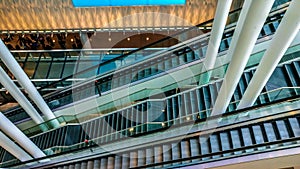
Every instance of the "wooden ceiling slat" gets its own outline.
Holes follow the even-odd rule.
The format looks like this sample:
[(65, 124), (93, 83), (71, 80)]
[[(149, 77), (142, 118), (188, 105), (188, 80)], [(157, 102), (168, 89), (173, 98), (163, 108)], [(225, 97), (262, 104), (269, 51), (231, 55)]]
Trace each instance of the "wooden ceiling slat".
[[(197, 24), (212, 18), (214, 16), (217, 0), (187, 0), (187, 4), (182, 6), (145, 6), (123, 7), (103, 7), (81, 8), (74, 8), (71, 0), (0, 0), (0, 10), (2, 23), (0, 27), (1, 30), (21, 30), (62, 29), (76, 29), (114, 27), (122, 28), (129, 27), (173, 27), (185, 25), (186, 23)], [(234, 4), (237, 8), (241, 6), (241, 0), (234, 0)], [(166, 16), (168, 15), (173, 17), (161, 18), (156, 17)]]

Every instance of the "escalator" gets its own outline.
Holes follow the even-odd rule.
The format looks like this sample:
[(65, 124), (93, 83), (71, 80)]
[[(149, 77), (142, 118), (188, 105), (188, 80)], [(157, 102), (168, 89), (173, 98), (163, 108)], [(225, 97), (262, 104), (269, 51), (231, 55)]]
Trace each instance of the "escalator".
[[(106, 135), (94, 139), (90, 138), (89, 131), (80, 129), (81, 126), (77, 126), (71, 125), (40, 135), (30, 138), (40, 146), (38, 147), (51, 146), (43, 150), (50, 156), (57, 155), (61, 154), (65, 156), (69, 153), (74, 154), (85, 149), (89, 152), (91, 147), (94, 151), (103, 150), (99, 157), (95, 158), (88, 153), (88, 160), (102, 165), (106, 167), (118, 165), (130, 168), (166, 167), (171, 166), (175, 167), (208, 162), (220, 159), (229, 158), (238, 155), (247, 155), (261, 151), (272, 151), (284, 148), (291, 148), (299, 145), (300, 128), (299, 103), (299, 98), (292, 102), (285, 99), (280, 106), (275, 104), (271, 105), (266, 105), (225, 115), (222, 117), (213, 117), (205, 118), (200, 121), (196, 122), (192, 120), (190, 123), (186, 121), (184, 126), (191, 125), (189, 133), (183, 133), (179, 132), (182, 125), (178, 124), (171, 128), (164, 127), (164, 129), (156, 131), (157, 134), (145, 133), (136, 139), (151, 136), (152, 141), (143, 143), (139, 141), (127, 142), (131, 139), (135, 140), (134, 136), (130, 135), (124, 136), (125, 138), (118, 138), (118, 132)], [(0, 151), (3, 159), (12, 160), (3, 149)], [(218, 120), (218, 126), (208, 127), (209, 121)], [(76, 165), (81, 165), (85, 162), (88, 162), (81, 157), (76, 161)], [(82, 141), (87, 138), (94, 142), (89, 147)], [(105, 149), (107, 143), (114, 151)], [(275, 108), (278, 111), (267, 111)], [(120, 161), (117, 158), (128, 158)], [(256, 111), (261, 109), (266, 110), (261, 112)], [(138, 144), (144, 144), (140, 149)], [(107, 160), (113, 160), (108, 165)], [(63, 165), (74, 165), (74, 163), (66, 164)], [(177, 131), (175, 135), (171, 130)], [(117, 141), (112, 140), (116, 136)], [(126, 142), (126, 144), (120, 144), (120, 142)], [(180, 118), (186, 120), (185, 116)], [(160, 157), (160, 160), (153, 160)], [(290, 108), (295, 108), (291, 112)], [(281, 110), (280, 107), (286, 107)], [(115, 144), (120, 146), (111, 146)], [(93, 131), (97, 131), (94, 127)], [(109, 155), (105, 155), (108, 151)], [(80, 152), (84, 155), (86, 153)], [(7, 166), (7, 164), (1, 167)], [(184, 136), (179, 135), (184, 134)]]
[[(75, 79), (84, 77), (89, 74), (96, 74), (90, 72), (96, 72), (100, 73), (96, 77), (84, 78), (85, 82), (72, 84), (72, 85), (56, 92), (45, 95), (44, 98), (52, 109), (56, 109), (67, 105), (71, 106), (73, 102), (79, 102), (84, 99), (101, 95), (104, 95), (109, 92), (130, 84), (130, 85), (139, 83), (157, 75), (190, 63), (195, 63), (201, 61), (205, 55), (206, 50), (209, 37), (208, 33), (186, 41), (185, 42), (146, 56), (137, 60), (133, 59), (137, 53), (149, 49), (145, 48), (130, 52), (124, 55), (119, 56), (94, 66), (86, 70), (80, 71), (75, 74), (49, 84), (45, 86), (40, 87), (40, 91), (47, 88), (56, 88), (63, 84), (70, 85), (70, 81)], [(285, 11), (284, 7), (283, 9), (273, 11), (270, 16), (261, 32), (260, 38), (264, 39), (266, 37), (270, 36), (275, 32), (265, 30), (271, 30), (275, 31)], [(28, 116), (20, 107), (3, 113), (14, 122), (16, 122), (28, 117)], [(234, 25), (228, 27), (225, 32), (220, 48), (220, 52), (224, 51), (225, 53), (228, 48), (234, 31)], [(113, 68), (105, 72), (98, 71), (107, 65), (112, 65), (110, 64), (119, 65), (119, 67), (106, 66)], [(17, 111), (18, 113), (18, 118), (14, 118)], [(126, 63), (124, 66), (119, 63), (121, 62)], [(136, 100), (144, 99), (142, 98), (137, 98)], [(197, 27), (190, 29), (199, 29)], [(177, 87), (174, 85), (173, 89)]]
[[(28, 136), (32, 135), (31, 140), (40, 148), (50, 155), (75, 151), (86, 148), (83, 140), (87, 139), (92, 140), (95, 146), (100, 145), (104, 145), (129, 139), (142, 137), (148, 134), (166, 131), (194, 124), (199, 124), (218, 117), (210, 116), (211, 108), (217, 95), (217, 92), (223, 80), (218, 81), (168, 97), (164, 99), (147, 100), (125, 108), (111, 112), (108, 114), (79, 124), (75, 123), (53, 130), (38, 135), (24, 131)], [(265, 88), (268, 92), (262, 93), (257, 100), (253, 108), (237, 111), (236, 107), (248, 84), (253, 75), (254, 69), (244, 72), (230, 104), (223, 118), (224, 123), (232, 125), (239, 122), (233, 119), (251, 117), (248, 121), (251, 119), (260, 118), (267, 116), (280, 114), (282, 105), (289, 110), (299, 110), (299, 101), (300, 89), (298, 85), (296, 86), (291, 82), (296, 80), (300, 75), (295, 73), (300, 71), (300, 65), (299, 61), (295, 61), (278, 66)], [(281, 126), (274, 131), (280, 134), (271, 141), (283, 139), (280, 135), (282, 132), (293, 133), (289, 135), (281, 134), (285, 135), (284, 139), (292, 138), (300, 135), (299, 130), (299, 115), (297, 112), (294, 118), (288, 119), (293, 124), (283, 123), (290, 127)], [(198, 150), (207, 152), (205, 154), (213, 154), (219, 151), (229, 151), (228, 145), (220, 145), (217, 147)], [(265, 138), (272, 137), (261, 134), (270, 134), (270, 132), (259, 133), (255, 133), (261, 130), (253, 130), (246, 126), (242, 133), (246, 133), (246, 130), (254, 132), (254, 136)], [(260, 142), (249, 141), (246, 143), (237, 143), (240, 147), (249, 146), (253, 144), (263, 144), (264, 142), (259, 138)], [(282, 85), (278, 88), (274, 89), (274, 84), (278, 84), (277, 81), (278, 78), (282, 79)], [(257, 111), (257, 109), (266, 109), (263, 111), (255, 112), (250, 117), (251, 111)], [(9, 158), (3, 153), (4, 149), (2, 149), (2, 159)], [(224, 134), (219, 133), (212, 139), (216, 139)], [(184, 162), (185, 157), (179, 155), (178, 160), (182, 158)], [(203, 152), (197, 154), (197, 158), (203, 155)], [(208, 142), (205, 146), (209, 146), (213, 143)], [(200, 126), (196, 131), (204, 129)], [(237, 147), (231, 147), (230, 150), (234, 148), (241, 150)], [(228, 119), (227, 116), (235, 116)], [(278, 125), (282, 125), (281, 119)], [(290, 77), (285, 75), (290, 73)], [(229, 133), (232, 131), (227, 131), (224, 133)], [(228, 149), (221, 148), (226, 146)], [(251, 137), (254, 141), (256, 138)], [(269, 122), (267, 127), (270, 127)], [(257, 125), (262, 127), (262, 124)], [(237, 141), (235, 139), (230, 141)], [(180, 132), (175, 133), (180, 134)]]
[[(187, 90), (177, 94), (173, 94), (163, 99), (141, 101), (131, 106), (110, 112), (106, 115), (86, 121), (76, 126), (71, 135), (66, 134), (71, 125), (67, 125), (58, 129), (54, 130), (38, 135), (34, 134), (31, 138), (39, 147), (50, 154), (68, 153), (68, 152), (86, 148), (81, 142), (86, 138), (91, 139), (97, 145), (103, 145), (150, 134), (162, 131), (173, 126), (179, 127), (194, 123), (199, 124), (206, 120), (212, 119), (210, 111), (222, 83), (222, 80), (214, 80), (209, 83), (210, 84)], [(284, 116), (271, 115), (265, 118), (266, 115), (261, 116), (262, 120), (254, 120), (250, 123), (243, 123), (236, 125), (230, 123), (233, 127), (218, 130), (213, 132), (208, 131), (206, 134), (201, 133), (201, 136), (196, 134), (190, 135), (182, 140), (166, 140), (156, 145), (146, 146), (139, 149), (133, 148), (122, 153), (121, 157), (115, 155), (103, 156), (100, 158), (77, 162), (69, 165), (85, 166), (89, 163), (91, 165), (116, 166), (121, 165), (130, 168), (136, 168), (184, 166), (189, 162), (201, 163), (207, 160), (215, 160), (221, 157), (227, 157), (237, 154), (250, 153), (275, 147), (284, 147), (287, 145), (297, 145), (296, 139), (299, 139), (299, 119), (298, 108), (294, 107), (293, 113), (288, 112), (283, 112)], [(285, 56), (283, 60), (283, 64), (277, 67), (273, 75), (256, 102), (255, 107), (248, 110), (241, 110), (246, 112), (255, 109), (276, 106), (278, 104), (285, 104), (296, 105), (299, 97), (299, 59), (288, 62), (284, 59), (295, 56), (298, 58), (300, 52), (295, 52)], [(251, 65), (251, 69), (245, 71), (241, 79), (225, 115), (239, 114), (236, 107), (244, 92), (255, 70)], [(194, 53), (185, 47), (182, 51), (175, 55), (173, 50), (170, 52), (176, 56), (168, 61), (153, 62), (153, 66), (161, 64), (160, 68), (168, 70), (166, 66), (171, 63), (176, 66), (194, 62), (198, 53)], [(149, 64), (144, 67), (138, 67), (132, 66), (130, 69), (138, 70), (136, 79), (129, 83), (135, 83), (145, 78), (150, 77), (161, 72), (152, 73), (152, 64), (149, 71)], [(5, 151), (1, 150), (2, 159), (9, 160)], [(124, 85), (117, 82), (123, 82), (120, 80), (115, 83), (117, 88)], [(277, 81), (278, 78), (283, 79), (278, 85)], [(99, 91), (104, 93), (115, 88), (111, 88), (106, 91)], [(58, 167), (66, 167), (70, 164), (66, 164)], [(71, 138), (72, 143), (66, 141)], [(174, 69), (171, 65), (168, 69)], [(121, 72), (129, 68), (125, 67)], [(87, 98), (79, 96), (80, 99)], [(33, 134), (28, 131), (28, 135)], [(171, 148), (171, 152), (166, 150)], [(98, 82), (98, 79), (92, 83)], [(224, 119), (228, 122), (230, 119)], [(99, 80), (104, 77), (102, 75)]]
[[(156, 167), (161, 168), (170, 168), (187, 166), (211, 162), (238, 156), (253, 154), (262, 151), (272, 151), (284, 148), (288, 146), (289, 148), (298, 146), (299, 134), (299, 115), (292, 116), (264, 121), (246, 125), (241, 124), (232, 128), (224, 130), (220, 129), (214, 132), (208, 131), (201, 135), (195, 134), (182, 140), (175, 140), (163, 142), (158, 142), (158, 144), (146, 145), (142, 148), (132, 149), (124, 152), (103, 156), (96, 158), (91, 158), (87, 160), (83, 160), (73, 163), (58, 165), (58, 167), (73, 166), (79, 166), (82, 168), (88, 168), (87, 166), (96, 168), (100, 166), (104, 168), (114, 166), (117, 168), (121, 167), (130, 168), (152, 168)], [(58, 168), (56, 167), (48, 167), (51, 168)]]

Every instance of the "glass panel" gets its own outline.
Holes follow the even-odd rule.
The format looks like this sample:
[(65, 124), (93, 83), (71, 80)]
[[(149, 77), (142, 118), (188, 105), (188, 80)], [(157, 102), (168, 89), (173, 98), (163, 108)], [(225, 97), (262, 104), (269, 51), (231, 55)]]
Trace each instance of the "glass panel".
[(274, 141), (276, 141), (276, 136), (274, 130), (274, 129), (271, 123), (265, 123), (264, 126), (267, 136), (269, 142)]
[(249, 128), (243, 128), (241, 129), (242, 131), (242, 135), (245, 146), (248, 146), (253, 144)]
[(36, 65), (36, 62), (26, 62), (25, 67), (24, 65), (24, 70), (26, 74), (27, 74), (29, 78), (33, 78), (34, 73)]
[(279, 120), (281, 121), (276, 121), (276, 124), (280, 135), (281, 139), (288, 139), (289, 137), (288, 131), (284, 122), (285, 121)]
[(256, 126), (252, 126), (253, 131), (255, 139), (256, 144), (259, 144), (264, 143), (263, 135), (261, 129), (261, 127), (257, 125)]
[(201, 153), (202, 155), (209, 154), (210, 153), (209, 138), (208, 137), (200, 136), (200, 147), (201, 145), (200, 150), (201, 148)]
[(34, 76), (35, 79), (46, 79), (47, 77), (47, 75), (50, 64), (49, 62), (40, 62)]
[(234, 148), (240, 148), (242, 145), (240, 137), (239, 132), (238, 130), (231, 130), (230, 133), (232, 139), (231, 139), (233, 147)]
[(72, 61), (67, 60), (67, 63), (66, 61), (64, 71), (63, 74), (62, 78), (63, 76), (63, 78), (74, 74), (75, 72), (74, 68), (75, 70), (76, 61), (70, 60)]
[(61, 62), (57, 62), (53, 61), (53, 63), (52, 63), (48, 78), (51, 79), (60, 79), (60, 77), (62, 72), (63, 64), (65, 63)]
[(81, 56), (79, 61), (78, 59), (77, 63), (76, 71), (77, 73), (87, 69), (88, 68), (89, 68), (93, 67), (95, 68), (91, 69), (83, 73), (79, 74), (74, 77), (79, 78), (85, 78), (92, 77), (97, 75), (97, 67), (95, 67), (94, 66), (98, 65), (100, 62), (99, 58), (92, 57), (88, 56)]

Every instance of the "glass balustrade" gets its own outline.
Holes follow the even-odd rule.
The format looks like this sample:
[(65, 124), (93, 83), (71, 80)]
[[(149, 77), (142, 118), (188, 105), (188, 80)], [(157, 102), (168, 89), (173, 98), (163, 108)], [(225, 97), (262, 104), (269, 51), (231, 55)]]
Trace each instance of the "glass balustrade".
[[(192, 94), (195, 90), (194, 88), (193, 90), (187, 91), (165, 99), (148, 100), (131, 106), (125, 109), (115, 111), (107, 115), (80, 124), (81, 132), (85, 133), (79, 137), (83, 140), (86, 136), (98, 144), (103, 144), (125, 138), (135, 136), (137, 136), (158, 130), (175, 126), (197, 122), (207, 121), (209, 119), (214, 119), (210, 116), (211, 108), (203, 110), (192, 108), (195, 107), (201, 107), (201, 102), (200, 100), (192, 106), (188, 107), (190, 103), (188, 102), (194, 99), (192, 96), (188, 99), (181, 98), (187, 94)], [(221, 125), (221, 120), (228, 121), (229, 119), (237, 119), (246, 116), (251, 113), (252, 110), (256, 112), (256, 108), (267, 107), (276, 107), (278, 102), (290, 102), (299, 100), (300, 87), (286, 87), (277, 89), (263, 93), (258, 97), (267, 97), (268, 101), (263, 102), (254, 107), (245, 110), (227, 112), (222, 116), (215, 116), (219, 119)], [(75, 125), (82, 121), (81, 119), (75, 116), (62, 116), (58, 118), (62, 125), (68, 125), (72, 124)], [(23, 132), (28, 135), (35, 135), (39, 132), (42, 132), (39, 125), (25, 130)], [(263, 112), (253, 114), (251, 118), (256, 118), (273, 114), (274, 112)], [(178, 100), (179, 98), (183, 99), (181, 104), (180, 102), (170, 104), (169, 100)], [(233, 104), (237, 105), (240, 101), (230, 102), (229, 108)], [(94, 133), (95, 129), (100, 127), (102, 131), (98, 131), (98, 134)], [(109, 126), (110, 130), (105, 127), (99, 125)], [(50, 123), (49, 121), (41, 125), (46, 125)], [(57, 137), (51, 133), (52, 137)], [(50, 139), (50, 141), (54, 139)]]
[[(90, 143), (88, 147), (83, 138), (78, 143), (68, 146), (55, 146), (45, 149), (44, 152), (48, 155), (52, 155), (58, 153), (74, 151), (80, 150), (86, 148), (92, 148), (95, 146), (110, 143), (131, 137), (137, 137), (144, 134), (149, 132), (167, 129), (175, 124), (179, 126), (191, 124), (195, 125), (195, 121), (199, 123), (205, 122), (205, 123), (209, 124), (209, 121), (213, 121), (217, 120), (218, 126), (226, 126), (228, 123), (232, 125), (241, 123), (245, 120), (253, 119), (257, 119), (264, 118), (268, 120), (272, 120), (271, 116), (274, 116), (274, 118), (281, 118), (293, 115), (296, 113), (288, 113), (284, 112), (280, 113), (280, 112), (275, 113), (271, 111), (257, 111), (257, 108), (251, 108), (247, 110), (242, 110), (235, 113), (227, 114), (220, 116), (207, 117), (202, 119), (199, 115), (202, 112), (197, 112), (175, 118), (170, 120), (158, 122), (148, 122), (134, 126), (129, 127), (121, 130), (110, 133), (105, 134), (95, 138), (89, 138)], [(299, 92), (300, 88), (283, 88), (261, 94), (261, 96), (266, 95), (270, 96), (271, 103), (289, 97), (292, 90)], [(263, 109), (273, 108), (271, 109), (278, 108), (282, 105), (274, 104), (268, 105), (262, 105), (258, 108), (265, 108)], [(290, 104), (291, 100), (287, 101), (285, 100), (280, 104)], [(243, 117), (248, 116), (244, 114), (252, 114), (252, 116), (246, 119)], [(203, 110), (209, 115), (210, 110)], [(294, 101), (299, 101), (299, 98), (294, 98)], [(154, 102), (159, 102), (162, 100), (154, 100)], [(96, 128), (91, 127), (92, 131)], [(84, 130), (85, 133), (89, 133), (88, 131)], [(239, 118), (241, 120), (235, 120)], [(259, 143), (257, 146), (261, 146)], [(234, 102), (230, 104), (235, 104)]]

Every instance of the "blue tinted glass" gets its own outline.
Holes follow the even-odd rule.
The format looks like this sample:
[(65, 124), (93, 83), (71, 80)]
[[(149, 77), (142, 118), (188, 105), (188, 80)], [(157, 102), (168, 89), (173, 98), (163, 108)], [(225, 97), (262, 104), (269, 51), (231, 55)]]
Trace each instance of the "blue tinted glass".
[(106, 6), (140, 6), (155, 5), (181, 5), (185, 4), (186, 0), (146, 0), (72, 0), (75, 7), (87, 7)]

